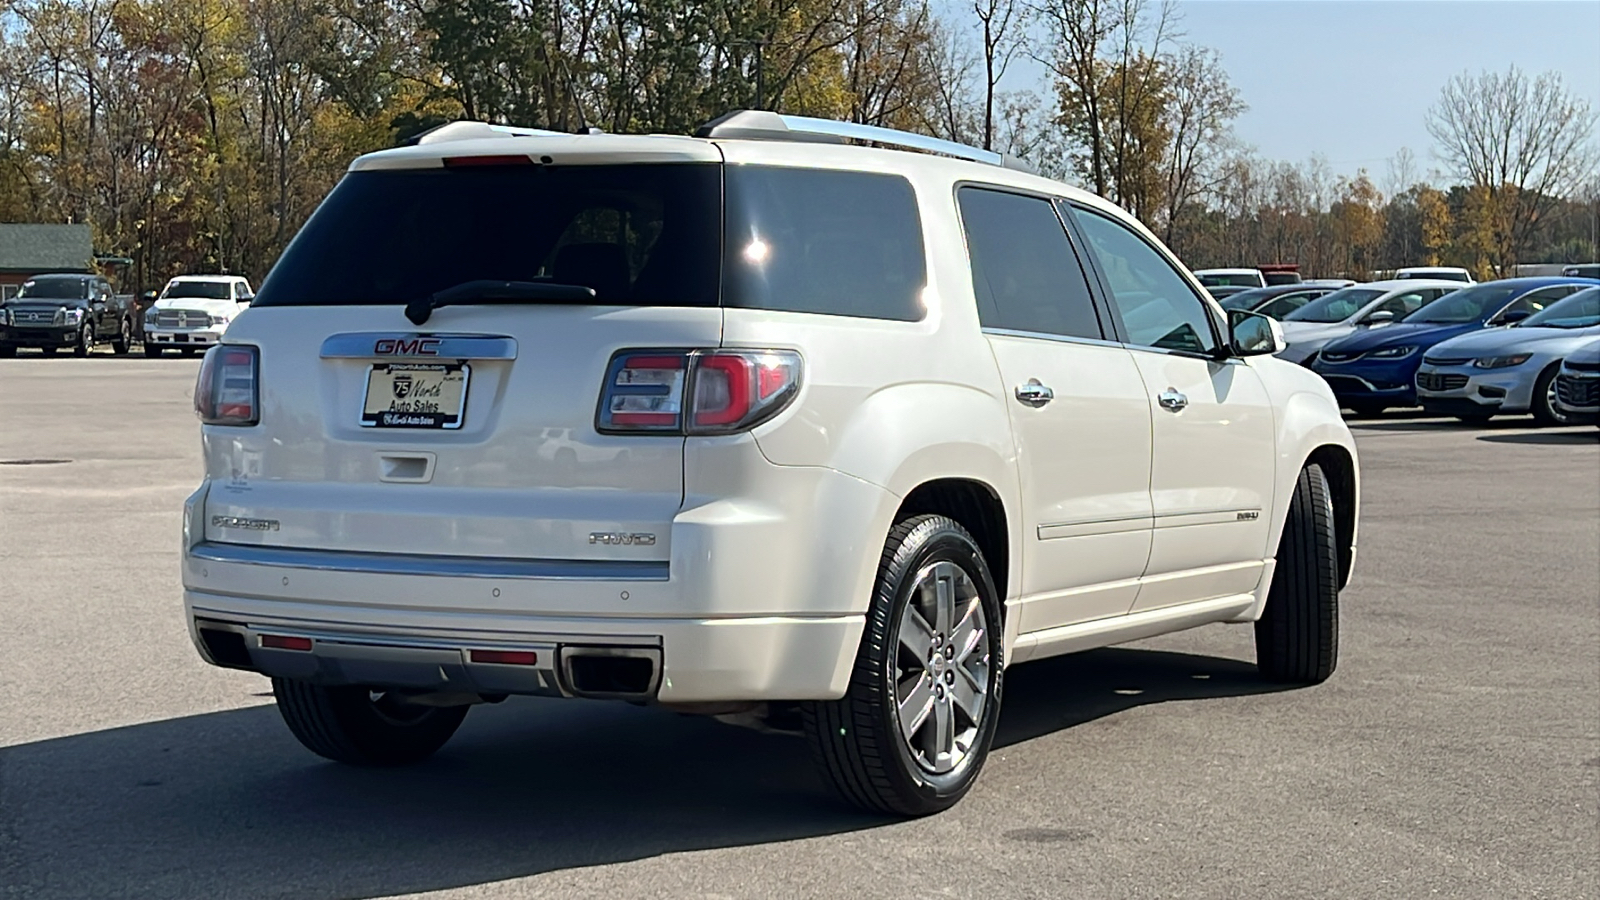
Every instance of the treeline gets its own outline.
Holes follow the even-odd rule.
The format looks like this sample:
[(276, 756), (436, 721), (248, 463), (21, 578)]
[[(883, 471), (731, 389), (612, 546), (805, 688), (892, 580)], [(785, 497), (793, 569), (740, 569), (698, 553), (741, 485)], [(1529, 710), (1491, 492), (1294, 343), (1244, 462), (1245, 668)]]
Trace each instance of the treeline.
[[(1194, 266), (1288, 261), (1321, 275), (1431, 262), (1487, 268), (1533, 259), (1592, 259), (1600, 193), (1593, 183), (1593, 114), (1547, 77), (1506, 76), (1511, 87), (1539, 86), (1548, 108), (1517, 135), (1532, 148), (1532, 167), (1486, 169), (1468, 141), (1490, 97), (1468, 78), (1455, 108), (1448, 90), (1435, 113), (1447, 190), (1402, 178), (1384, 195), (1367, 176), (1332, 178), (1323, 163), (1294, 166), (1257, 159), (1232, 136), (1231, 123), (1246, 108), (1213, 51), (1184, 42), (1174, 5), (1161, 0), (241, 0), (0, 0), (0, 221), (88, 222), (99, 253), (130, 259), (123, 280), (137, 289), (181, 271), (230, 271), (261, 277), (353, 156), (398, 142), (459, 117), (572, 130), (685, 133), (731, 108), (760, 107), (916, 131), (1011, 153), (1119, 203), (1147, 221)], [(1026, 59), (1049, 73), (1037, 90), (1005, 90), (1006, 75)], [(1549, 147), (1571, 151), (1553, 163)]]

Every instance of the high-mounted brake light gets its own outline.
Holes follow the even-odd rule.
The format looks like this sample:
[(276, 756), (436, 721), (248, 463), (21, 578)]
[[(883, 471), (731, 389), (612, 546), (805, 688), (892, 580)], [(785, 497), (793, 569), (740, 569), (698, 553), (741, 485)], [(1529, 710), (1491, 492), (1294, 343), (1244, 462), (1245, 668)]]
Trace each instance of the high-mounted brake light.
[(608, 367), (597, 416), (597, 430), (608, 433), (725, 434), (746, 430), (777, 415), (799, 391), (801, 376), (800, 355), (786, 350), (628, 350), (616, 354)]
[(447, 168), (516, 165), (533, 165), (534, 161), (530, 156), (519, 154), (509, 154), (505, 155), (490, 155), (443, 157), (442, 164)]
[(205, 425), (253, 426), (259, 422), (259, 392), (258, 388), (259, 352), (253, 345), (219, 344), (207, 350), (195, 385), (194, 404), (196, 414)]

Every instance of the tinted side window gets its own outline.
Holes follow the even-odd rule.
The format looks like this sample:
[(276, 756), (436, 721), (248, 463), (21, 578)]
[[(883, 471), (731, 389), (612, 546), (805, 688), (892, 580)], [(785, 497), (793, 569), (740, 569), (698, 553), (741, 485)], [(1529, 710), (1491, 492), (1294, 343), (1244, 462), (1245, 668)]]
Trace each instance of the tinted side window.
[(1122, 319), (1130, 344), (1193, 352), (1211, 352), (1216, 346), (1211, 317), (1200, 298), (1167, 260), (1137, 234), (1109, 217), (1088, 210), (1076, 209), (1077, 219), (1108, 283), (1114, 303)]
[(1050, 200), (986, 189), (962, 188), (958, 194), (981, 323), (986, 327), (1102, 339), (1103, 335), (1082, 267)]
[(915, 321), (924, 315), (921, 293), (926, 283), (923, 238), (915, 195), (909, 181), (899, 176), (872, 173), (754, 166), (728, 166), (725, 173), (726, 217), (722, 298), (725, 306)]
[[(1402, 318), (1441, 295), (1441, 292), (1435, 289), (1412, 291), (1396, 295), (1387, 299), (1371, 312), (1387, 311), (1393, 313), (1396, 319)], [(1372, 313), (1368, 313), (1368, 320)]]

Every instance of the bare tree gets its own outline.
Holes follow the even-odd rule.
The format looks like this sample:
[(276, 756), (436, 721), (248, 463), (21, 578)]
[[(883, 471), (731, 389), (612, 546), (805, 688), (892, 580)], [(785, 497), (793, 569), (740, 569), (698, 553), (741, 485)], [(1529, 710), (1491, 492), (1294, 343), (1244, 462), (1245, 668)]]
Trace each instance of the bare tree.
[(985, 77), (982, 144), (985, 150), (994, 150), (996, 97), (997, 86), (1022, 46), (1021, 38), (1024, 11), (1015, 0), (973, 0), (973, 9), (982, 28), (982, 53)]
[(1558, 73), (1548, 72), (1531, 79), (1514, 65), (1506, 73), (1483, 72), (1476, 76), (1464, 73), (1449, 80), (1428, 116), (1427, 127), (1438, 144), (1437, 152), (1447, 167), (1486, 197), (1494, 245), (1494, 263), (1502, 273), (1513, 271), (1520, 252), (1524, 249), (1537, 224), (1555, 201), (1566, 198), (1594, 172), (1597, 158), (1594, 136), (1596, 116), (1588, 101), (1569, 91)]
[(1416, 186), (1420, 179), (1416, 163), (1415, 155), (1409, 147), (1402, 147), (1387, 162), (1387, 171), (1384, 187), (1385, 194), (1390, 198), (1396, 197)]
[(1212, 188), (1218, 156), (1227, 149), (1227, 137), (1232, 120), (1246, 109), (1236, 89), (1230, 84), (1216, 51), (1185, 44), (1168, 60), (1169, 76), (1168, 93), (1171, 139), (1166, 168), (1165, 213), (1165, 240), (1171, 247), (1175, 244), (1183, 211)]

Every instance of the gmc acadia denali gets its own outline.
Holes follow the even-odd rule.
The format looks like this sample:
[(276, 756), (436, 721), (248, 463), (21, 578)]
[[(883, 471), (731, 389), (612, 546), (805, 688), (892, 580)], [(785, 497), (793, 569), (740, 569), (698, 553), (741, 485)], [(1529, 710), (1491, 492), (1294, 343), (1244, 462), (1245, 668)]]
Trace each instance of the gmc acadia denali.
[(1272, 357), (1284, 344), (1272, 319), (1222, 310), (1148, 230), (1105, 200), (1030, 173), (996, 154), (880, 128), (738, 111), (688, 136), (571, 135), (460, 122), (355, 161), (203, 363), (196, 388), (207, 477), (185, 506), (183, 578), (188, 626), (206, 661), (268, 675), (287, 726), (315, 754), (357, 765), (412, 763), (440, 749), (473, 705), (515, 694), (622, 699), (801, 730), (833, 785), (854, 804), (904, 816), (953, 805), (973, 784), (993, 740), (1007, 665), (1218, 622), (1252, 623), (1264, 678), (1320, 683), (1336, 666), (1338, 598), (1354, 559), (1358, 493), (1357, 453), (1328, 388), (1313, 372)]

